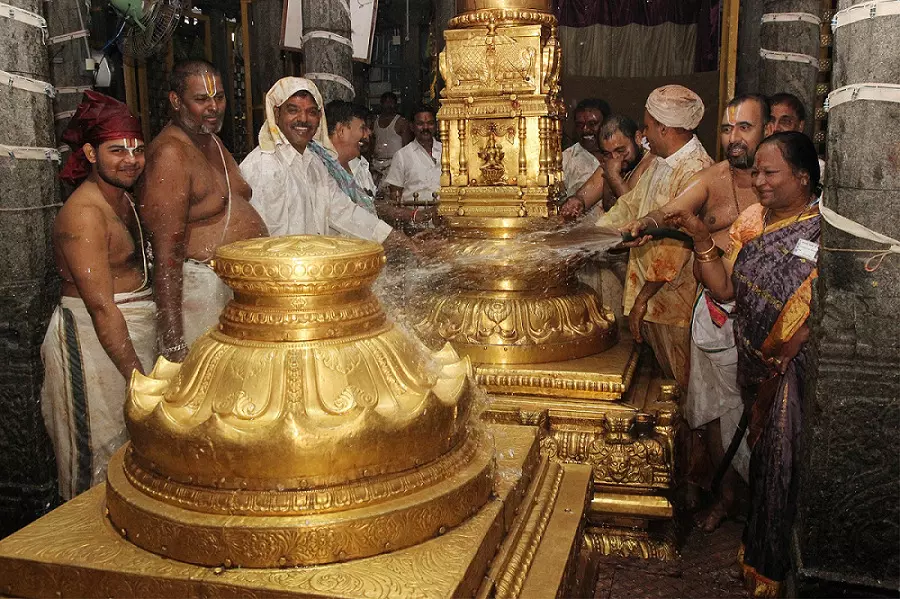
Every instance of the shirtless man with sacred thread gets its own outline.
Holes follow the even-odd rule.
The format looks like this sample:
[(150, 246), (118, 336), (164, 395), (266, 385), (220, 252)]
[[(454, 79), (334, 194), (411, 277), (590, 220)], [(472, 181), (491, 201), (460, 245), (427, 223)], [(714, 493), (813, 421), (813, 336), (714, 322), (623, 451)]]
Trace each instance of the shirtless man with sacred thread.
[[(710, 232), (716, 251), (728, 249), (730, 227), (740, 213), (760, 200), (752, 186), (752, 169), (757, 148), (764, 138), (773, 132), (774, 126), (766, 97), (749, 94), (735, 97), (728, 103), (720, 125), (721, 143), (727, 158), (699, 172), (690, 180), (681, 193), (667, 204), (625, 227), (638, 237), (644, 229), (663, 224), (667, 215), (679, 211), (688, 211), (699, 216)], [(695, 302), (691, 321), (690, 372), (683, 413), (692, 430), (697, 431), (704, 426), (706, 431), (706, 448), (714, 465), (720, 463), (739, 423), (744, 408), (737, 382), (737, 353), (730, 315), (734, 303), (722, 304), (717, 302), (702, 287)], [(725, 475), (720, 496), (699, 525), (708, 532), (713, 531), (734, 507), (736, 477), (740, 472), (746, 480), (749, 463), (749, 447), (742, 443)], [(703, 458), (693, 449), (691, 463), (696, 463)]]
[(266, 225), (249, 202), (251, 189), (241, 175), (238, 165), (216, 134), (221, 129), (225, 112), (225, 93), (220, 75), (213, 65), (202, 61), (191, 61), (174, 66), (171, 76), (169, 98), (173, 118), (147, 148), (147, 166), (140, 194), (140, 213), (148, 228), (155, 260), (155, 295), (159, 310), (159, 344), (162, 355), (175, 362), (183, 360), (191, 343), (217, 321), (219, 313), (230, 298), (230, 291), (218, 278), (208, 264), (218, 247), (237, 241), (267, 235)]
[(41, 348), (45, 374), (41, 395), (41, 410), (56, 456), (60, 496), (67, 500), (105, 479), (108, 458), (127, 440), (123, 408), (128, 383), (134, 371), (149, 372), (156, 358), (156, 309), (148, 283), (148, 264), (141, 227), (129, 190), (144, 170), (144, 146), (140, 123), (122, 102), (88, 89), (62, 137), (73, 150), (59, 178), (77, 188), (66, 201), (55, 220), (53, 230), (53, 255), (62, 281), (62, 297), (52, 317)]

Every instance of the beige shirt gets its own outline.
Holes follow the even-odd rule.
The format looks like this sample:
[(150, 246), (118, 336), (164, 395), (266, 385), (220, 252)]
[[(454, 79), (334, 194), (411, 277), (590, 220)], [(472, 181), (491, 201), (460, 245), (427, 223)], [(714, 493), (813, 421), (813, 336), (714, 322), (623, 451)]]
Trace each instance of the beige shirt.
[[(692, 251), (682, 243), (674, 240), (666, 239), (651, 242), (630, 251), (624, 298), (624, 314), (629, 314), (637, 296), (646, 282), (665, 282), (664, 286), (649, 300), (645, 320), (663, 325), (689, 326), (697, 284), (692, 272)], [(597, 226), (620, 227), (665, 205), (678, 194), (693, 175), (714, 163), (696, 136), (687, 143), (667, 158), (656, 157), (630, 192), (620, 197), (614, 206), (597, 220)]]
[(432, 202), (432, 194), (440, 191), (441, 159), (442, 144), (434, 139), (432, 150), (430, 154), (418, 141), (414, 140), (394, 154), (390, 169), (383, 183), (403, 188), (402, 203), (410, 203), (414, 202), (414, 194), (418, 192), (418, 201), (423, 204)]
[(301, 154), (289, 144), (279, 144), (273, 152), (264, 152), (258, 146), (241, 163), (241, 173), (253, 190), (251, 204), (262, 217), (271, 236), (304, 234), (321, 235), (337, 234), (382, 242), (394, 229), (355, 203), (341, 191), (320, 158), (309, 150)]
[(582, 147), (579, 142), (563, 151), (562, 156), (563, 180), (566, 187), (566, 196), (569, 197), (575, 194), (587, 181), (600, 165), (600, 163), (596, 157)]

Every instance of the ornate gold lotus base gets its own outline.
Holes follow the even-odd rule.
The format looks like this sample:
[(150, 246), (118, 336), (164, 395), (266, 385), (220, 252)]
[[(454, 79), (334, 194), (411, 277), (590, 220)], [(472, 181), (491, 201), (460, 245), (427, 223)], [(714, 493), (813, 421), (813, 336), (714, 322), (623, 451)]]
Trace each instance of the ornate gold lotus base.
[(174, 561), (139, 548), (122, 537), (105, 516), (105, 485), (99, 485), (25, 528), (0, 542), (0, 594), (23, 597), (309, 597), (515, 597), (590, 596), (594, 580), (578, 570), (584, 511), (590, 494), (590, 467), (583, 465), (554, 463), (540, 455), (538, 431), (531, 427), (490, 425), (498, 451), (495, 497), (463, 524), (440, 537), (403, 549), (369, 558), (319, 566), (260, 569), (205, 567)]
[(667, 559), (676, 556), (675, 540), (672, 530), (673, 507), (668, 497), (674, 472), (674, 441), (677, 410), (675, 385), (651, 374), (651, 358), (640, 359), (639, 349), (624, 332), (618, 344), (606, 352), (578, 360), (534, 365), (479, 365), (475, 367), (476, 381), (487, 388), (493, 400), (483, 417), (488, 421), (536, 426), (542, 431), (542, 454), (564, 463), (590, 464), (594, 474), (594, 491), (587, 515), (586, 548), (604, 555)]
[[(363, 495), (370, 489), (374, 496), (380, 488), (405, 490), (404, 494), (357, 508), (328, 513), (276, 516), (271, 506), (261, 515), (236, 515), (243, 503), (278, 503), (278, 495), (297, 495), (293, 492), (243, 493), (250, 498), (243, 498), (241, 491), (220, 491), (221, 499), (233, 508), (227, 512), (222, 502), (222, 514), (197, 511), (172, 505), (178, 496), (158, 499), (149, 495), (148, 490), (153, 488), (149, 472), (140, 478), (135, 477), (135, 465), (129, 462), (130, 444), (115, 454), (109, 463), (107, 508), (111, 519), (122, 534), (132, 542), (152, 552), (181, 561), (209, 566), (268, 567), (322, 564), (370, 556), (419, 543), (444, 533), (469, 517), (483, 505), (493, 486), (493, 444), (476, 430), (462, 446), (451, 452), (436, 463), (405, 476), (387, 476), (360, 482), (357, 489), (344, 485), (331, 491), (332, 495), (344, 493), (347, 497)], [(416, 483), (424, 483), (416, 492), (408, 492)], [(440, 479), (429, 475), (433, 472), (441, 474)], [(184, 485), (176, 489), (184, 494)]]

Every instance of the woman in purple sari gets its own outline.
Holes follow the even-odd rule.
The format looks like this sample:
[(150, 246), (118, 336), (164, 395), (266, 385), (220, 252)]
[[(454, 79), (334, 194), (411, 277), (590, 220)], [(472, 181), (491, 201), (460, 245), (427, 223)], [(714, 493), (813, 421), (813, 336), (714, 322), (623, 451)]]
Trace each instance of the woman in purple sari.
[(745, 580), (754, 596), (772, 597), (781, 595), (782, 584), (790, 568), (789, 538), (795, 512), (797, 478), (794, 472), (802, 420), (802, 401), (807, 364), (808, 319), (812, 281), (817, 277), (816, 262), (820, 231), (820, 219), (817, 202), (820, 172), (816, 152), (811, 140), (802, 133), (784, 132), (767, 137), (758, 148), (753, 169), (753, 185), (761, 202), (746, 209), (731, 226), (729, 247), (722, 253), (713, 243), (705, 226), (695, 215), (679, 211), (668, 216), (667, 223), (683, 228), (694, 239), (695, 273), (718, 301), (736, 300), (734, 329), (738, 353), (738, 383), (750, 412), (749, 443), (752, 449), (750, 468), (750, 510), (739, 557)]

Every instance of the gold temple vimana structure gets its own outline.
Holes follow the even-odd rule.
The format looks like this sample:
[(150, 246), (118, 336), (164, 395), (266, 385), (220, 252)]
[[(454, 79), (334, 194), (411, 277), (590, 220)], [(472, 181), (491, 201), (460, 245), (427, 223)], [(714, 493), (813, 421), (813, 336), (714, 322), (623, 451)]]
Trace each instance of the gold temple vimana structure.
[(668, 493), (673, 475), (674, 386), (656, 379), (595, 292), (576, 280), (577, 260), (553, 259), (533, 234), (547, 229), (561, 179), (560, 131), (564, 110), (559, 95), (560, 54), (555, 19), (546, 0), (459, 0), (439, 63), (445, 83), (438, 119), (443, 146), (440, 211), (452, 229), (454, 292), (431, 298), (416, 328), (422, 338), (444, 348), (434, 352), (393, 325), (370, 289), (385, 261), (380, 245), (332, 237), (289, 237), (252, 240), (221, 247), (214, 260), (215, 272), (235, 291), (218, 324), (195, 343), (183, 365), (160, 359), (149, 376), (134, 375), (125, 405), (130, 441), (111, 458), (106, 484), (95, 487), (0, 542), (0, 595), (27, 597), (508, 597), (593, 596), (598, 555), (617, 554), (667, 559), (674, 554)]

